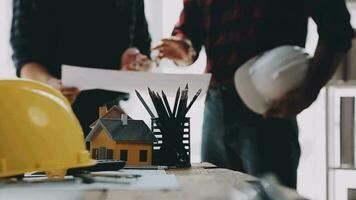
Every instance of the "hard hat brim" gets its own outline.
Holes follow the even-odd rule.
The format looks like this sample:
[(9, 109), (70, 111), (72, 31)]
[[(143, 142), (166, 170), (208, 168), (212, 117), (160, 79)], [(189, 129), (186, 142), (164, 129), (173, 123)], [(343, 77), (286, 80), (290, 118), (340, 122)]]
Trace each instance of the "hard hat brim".
[(238, 94), (248, 108), (254, 112), (259, 114), (263, 114), (268, 110), (269, 106), (267, 103), (257, 90), (253, 83), (251, 79), (250, 70), (253, 65), (256, 61), (258, 57), (259, 56), (257, 56), (244, 63), (235, 73), (234, 79), (235, 85), (235, 87), (238, 93)]

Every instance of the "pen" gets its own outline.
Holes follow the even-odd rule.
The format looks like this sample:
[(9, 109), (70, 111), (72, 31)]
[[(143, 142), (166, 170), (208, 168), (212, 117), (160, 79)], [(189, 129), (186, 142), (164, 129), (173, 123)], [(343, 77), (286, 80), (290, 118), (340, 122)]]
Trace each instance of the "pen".
[(162, 170), (170, 168), (172, 168), (167, 166), (161, 165), (152, 165), (150, 166), (125, 166), (124, 169), (134, 169), (138, 170), (136, 169), (141, 170)]

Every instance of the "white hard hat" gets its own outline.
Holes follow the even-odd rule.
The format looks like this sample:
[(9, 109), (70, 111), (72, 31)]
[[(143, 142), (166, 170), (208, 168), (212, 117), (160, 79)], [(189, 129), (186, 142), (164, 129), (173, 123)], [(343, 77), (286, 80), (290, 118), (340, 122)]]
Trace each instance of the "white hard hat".
[(262, 114), (266, 112), (273, 101), (278, 99), (288, 92), (296, 88), (304, 81), (311, 56), (302, 48), (295, 46), (281, 46), (263, 53), (251, 59), (245, 63), (236, 71), (234, 79), (236, 89), (242, 100), (248, 108), (257, 113)]

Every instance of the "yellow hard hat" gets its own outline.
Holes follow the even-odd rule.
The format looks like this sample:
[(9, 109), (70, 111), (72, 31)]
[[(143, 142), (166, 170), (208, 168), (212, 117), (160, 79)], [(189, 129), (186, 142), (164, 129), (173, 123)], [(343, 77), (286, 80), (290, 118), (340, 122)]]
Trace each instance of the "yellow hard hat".
[(89, 153), (85, 148), (83, 132), (77, 119), (71, 108), (70, 104), (64, 96), (58, 91), (48, 86), (34, 81), (17, 79), (18, 80), (0, 80), (0, 177), (4, 177), (24, 174), (25, 172), (41, 171), (46, 172), (49, 177), (64, 177), (68, 168), (74, 168), (94, 165), (96, 162), (90, 159)]

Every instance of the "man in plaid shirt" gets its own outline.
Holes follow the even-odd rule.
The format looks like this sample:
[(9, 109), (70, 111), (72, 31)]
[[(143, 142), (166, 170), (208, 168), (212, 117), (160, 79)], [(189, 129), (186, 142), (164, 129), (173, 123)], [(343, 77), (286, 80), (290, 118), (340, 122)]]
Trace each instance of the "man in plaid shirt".
[[(173, 31), (173, 37), (165, 39), (155, 49), (159, 49), (161, 58), (165, 57), (174, 60), (177, 65), (191, 65), (196, 59), (201, 47), (205, 47), (207, 58), (206, 72), (212, 73), (212, 81), (207, 96), (204, 118), (202, 149), (202, 160), (214, 163), (219, 166), (241, 171), (258, 176), (268, 173), (272, 173), (277, 176), (284, 185), (295, 188), (300, 151), (298, 139), (298, 128), (295, 116), (310, 105), (316, 98), (320, 90), (331, 77), (344, 54), (350, 49), (354, 31), (350, 24), (350, 16), (343, 0), (224, 0), (184, 0), (184, 8), (181, 14), (180, 19)], [(315, 21), (318, 27), (319, 39), (315, 55), (311, 62), (305, 84), (296, 90), (288, 94), (275, 104), (264, 116), (253, 113), (242, 103), (233, 86), (233, 74), (247, 60), (260, 53), (282, 45), (290, 45), (305, 46), (308, 20), (309, 16)]]
[[(100, 90), (80, 91), (76, 88), (63, 85), (61, 81), (61, 65), (63, 64), (93, 68), (131, 70), (145, 70), (149, 60), (151, 40), (144, 11), (144, 0), (107, 0), (103, 1), (91, 0), (13, 0), (13, 16), (11, 32), (11, 44), (13, 48), (13, 58), (18, 76), (42, 82), (59, 90), (73, 105), (73, 109), (79, 120), (86, 135), (90, 130), (89, 125), (97, 119), (97, 107), (104, 105), (116, 105), (119, 99), (124, 99), (128, 96), (125, 94)], [(139, 64), (138, 68), (135, 64)]]

